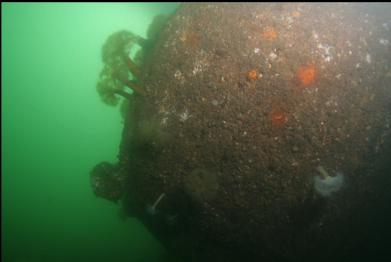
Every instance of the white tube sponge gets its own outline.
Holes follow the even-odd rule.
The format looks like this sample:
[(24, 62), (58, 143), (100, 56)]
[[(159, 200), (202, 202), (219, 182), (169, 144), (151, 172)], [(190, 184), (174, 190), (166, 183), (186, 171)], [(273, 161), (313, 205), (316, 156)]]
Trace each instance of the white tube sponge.
[(314, 185), (317, 192), (324, 197), (328, 197), (332, 195), (335, 192), (339, 191), (343, 185), (344, 181), (344, 177), (342, 173), (341, 172), (337, 172), (335, 176), (330, 176), (322, 166), (319, 166), (317, 169), (321, 176), (315, 176), (314, 179)]

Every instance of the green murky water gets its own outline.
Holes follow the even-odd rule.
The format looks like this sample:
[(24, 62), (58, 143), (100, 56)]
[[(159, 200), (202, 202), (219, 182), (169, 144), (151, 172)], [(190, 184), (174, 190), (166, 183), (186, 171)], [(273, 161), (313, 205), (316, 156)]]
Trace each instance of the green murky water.
[(2, 4), (2, 196), (2, 260), (8, 262), (47, 261), (155, 261), (164, 250), (139, 222), (132, 219), (123, 222), (116, 216), (118, 207), (107, 201), (94, 196), (90, 187), (88, 173), (94, 165), (103, 159), (113, 162), (118, 151), (122, 126), (119, 110), (107, 106), (102, 103), (95, 89), (95, 85), (102, 65), (100, 53), (101, 46), (111, 33), (124, 28), (145, 37), (146, 30), (155, 15), (174, 11), (178, 4), (125, 4), (15, 4)]

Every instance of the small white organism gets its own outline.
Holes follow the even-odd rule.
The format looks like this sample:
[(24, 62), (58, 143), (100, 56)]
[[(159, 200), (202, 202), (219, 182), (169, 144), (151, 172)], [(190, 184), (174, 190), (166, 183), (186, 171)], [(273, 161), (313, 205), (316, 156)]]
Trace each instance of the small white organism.
[(272, 51), (269, 55), (270, 60), (273, 61), (278, 57), (276, 53)]
[(334, 193), (340, 190), (343, 185), (344, 181), (344, 177), (342, 173), (341, 172), (337, 172), (335, 176), (330, 176), (326, 170), (321, 166), (317, 166), (317, 170), (320, 174), (320, 176), (315, 176), (314, 179), (314, 183), (315, 189), (318, 193), (324, 197), (328, 197), (332, 195)]
[(183, 113), (179, 115), (179, 119), (181, 122), (185, 122), (190, 116), (188, 110), (186, 109)]
[(370, 54), (367, 54), (366, 57), (366, 62), (369, 64), (371, 64), (372, 59), (371, 58)]
[(158, 211), (157, 210), (156, 208), (160, 201), (165, 197), (165, 193), (162, 193), (152, 206), (148, 205), (146, 207), (146, 212), (151, 215), (156, 215)]
[(383, 45), (388, 45), (389, 44), (389, 40), (381, 38), (380, 40), (379, 38), (379, 43)]

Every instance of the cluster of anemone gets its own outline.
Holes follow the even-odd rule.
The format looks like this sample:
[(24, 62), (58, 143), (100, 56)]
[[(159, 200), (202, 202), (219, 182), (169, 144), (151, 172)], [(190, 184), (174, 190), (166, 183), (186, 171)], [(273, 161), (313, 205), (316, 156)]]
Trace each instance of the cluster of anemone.
[[(147, 34), (147, 39), (145, 39), (128, 31), (124, 30), (118, 31), (109, 36), (102, 48), (102, 59), (104, 66), (100, 74), (99, 80), (96, 87), (101, 98), (104, 103), (114, 106), (118, 104), (119, 99), (118, 95), (129, 100), (131, 94), (125, 89), (130, 88), (135, 94), (144, 96), (146, 93), (144, 89), (136, 82), (141, 73), (140, 66), (143, 60), (145, 54), (152, 46), (169, 17), (166, 15), (157, 15), (154, 19), (149, 27)], [(134, 61), (130, 57), (130, 51), (135, 45), (139, 45), (141, 48), (136, 55)], [(131, 74), (133, 77), (129, 78)]]
[[(96, 88), (104, 103), (115, 106), (119, 100), (116, 95), (119, 95), (125, 98), (129, 98), (130, 94), (124, 89), (127, 87), (133, 90), (136, 94), (145, 95), (145, 91), (137, 84), (137, 78), (140, 74), (140, 68), (132, 60), (129, 55), (132, 48), (135, 44), (143, 45), (146, 41), (146, 40), (127, 31), (123, 30), (114, 33), (109, 36), (102, 48), (102, 58), (104, 65), (99, 78)], [(129, 78), (130, 74), (133, 75), (134, 80)]]

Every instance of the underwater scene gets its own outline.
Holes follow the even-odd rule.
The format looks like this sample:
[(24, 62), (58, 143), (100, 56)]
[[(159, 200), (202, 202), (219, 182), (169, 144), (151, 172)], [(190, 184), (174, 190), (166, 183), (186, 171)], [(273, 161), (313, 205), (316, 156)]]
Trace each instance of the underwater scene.
[(2, 3), (1, 19), (2, 23), (2, 230), (1, 259), (7, 262), (47, 262), (92, 261), (135, 262), (270, 261), (284, 262), (307, 261), (391, 261), (391, 64), (391, 3), (125, 3)]

